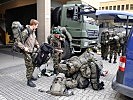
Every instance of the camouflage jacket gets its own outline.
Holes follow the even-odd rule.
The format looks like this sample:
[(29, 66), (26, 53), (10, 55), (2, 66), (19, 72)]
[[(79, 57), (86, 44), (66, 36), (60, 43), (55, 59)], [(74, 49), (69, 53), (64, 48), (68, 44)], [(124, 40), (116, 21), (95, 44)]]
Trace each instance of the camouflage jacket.
[[(33, 52), (33, 48), (38, 45), (39, 45), (39, 44), (36, 38), (35, 32), (33, 31), (32, 31), (29, 27), (25, 29), (22, 33), (22, 37), (24, 41), (22, 42), (20, 38), (17, 38), (16, 42), (17, 42), (18, 47), (20, 47), (23, 51), (26, 46), (29, 50), (29, 52), (33, 53), (31, 52)], [(27, 34), (28, 34), (28, 35), (27, 36)], [(23, 44), (23, 42), (24, 42), (24, 43)]]

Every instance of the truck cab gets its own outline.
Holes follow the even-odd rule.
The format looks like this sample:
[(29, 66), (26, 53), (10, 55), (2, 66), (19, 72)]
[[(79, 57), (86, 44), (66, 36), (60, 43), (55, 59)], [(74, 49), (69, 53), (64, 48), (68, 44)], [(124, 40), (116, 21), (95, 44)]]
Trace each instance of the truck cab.
[[(68, 44), (67, 49), (64, 49), (64, 53), (67, 52), (67, 56), (68, 54), (68, 52), (72, 53), (82, 53), (87, 48), (91, 45), (93, 45), (97, 43), (98, 39), (99, 27), (94, 19), (87, 14), (86, 16), (85, 11), (96, 14), (95, 13), (96, 9), (95, 8), (80, 1), (69, 1), (61, 7), (57, 7), (53, 12), (55, 14), (52, 14), (52, 21), (54, 26), (58, 26), (65, 27), (68, 32), (64, 35), (66, 35), (67, 46)], [(69, 51), (65, 51), (65, 50), (69, 50)], [(57, 16), (58, 13), (58, 18)], [(69, 55), (71, 55), (70, 53)], [(66, 57), (68, 58), (70, 57)]]

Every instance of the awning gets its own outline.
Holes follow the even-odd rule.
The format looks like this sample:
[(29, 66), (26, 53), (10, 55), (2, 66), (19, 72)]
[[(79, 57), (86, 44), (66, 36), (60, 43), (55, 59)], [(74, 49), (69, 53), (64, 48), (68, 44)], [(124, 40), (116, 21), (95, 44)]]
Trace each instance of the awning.
[(129, 22), (133, 22), (133, 13), (124, 11), (110, 10), (97, 10), (95, 14), (95, 17), (96, 15), (99, 20), (101, 19), (104, 20), (110, 20), (111, 19), (115, 21), (113, 22), (126, 22), (128, 18)]
[(88, 11), (90, 12), (84, 11), (80, 12), (81, 15), (85, 15), (95, 18), (93, 19), (104, 20), (114, 20), (116, 22), (126, 22), (128, 17), (129, 22), (133, 22), (133, 13), (124, 11), (110, 10), (96, 10), (96, 12), (92, 11), (93, 12)]

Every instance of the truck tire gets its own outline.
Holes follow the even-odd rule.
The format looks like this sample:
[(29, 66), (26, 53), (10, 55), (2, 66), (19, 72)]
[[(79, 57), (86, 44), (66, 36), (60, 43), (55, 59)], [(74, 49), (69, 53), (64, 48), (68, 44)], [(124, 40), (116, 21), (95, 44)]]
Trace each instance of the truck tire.
[(51, 22), (52, 26), (56, 26), (54, 27), (60, 26), (60, 21), (61, 11), (61, 7), (57, 7), (52, 11), (51, 16)]
[(66, 39), (63, 45), (63, 52), (64, 50), (62, 58), (63, 60), (68, 59), (70, 58), (72, 54), (70, 46), (67, 40)]

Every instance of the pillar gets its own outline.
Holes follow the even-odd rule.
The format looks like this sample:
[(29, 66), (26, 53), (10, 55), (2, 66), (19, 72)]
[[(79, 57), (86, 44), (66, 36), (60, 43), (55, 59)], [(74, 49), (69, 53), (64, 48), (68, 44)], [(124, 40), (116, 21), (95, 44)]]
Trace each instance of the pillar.
[(37, 32), (37, 38), (40, 44), (43, 42), (47, 42), (47, 38), (50, 33), (50, 28), (51, 14), (50, 15), (51, 11), (51, 0), (37, 0), (37, 19), (39, 22), (39, 24)]

